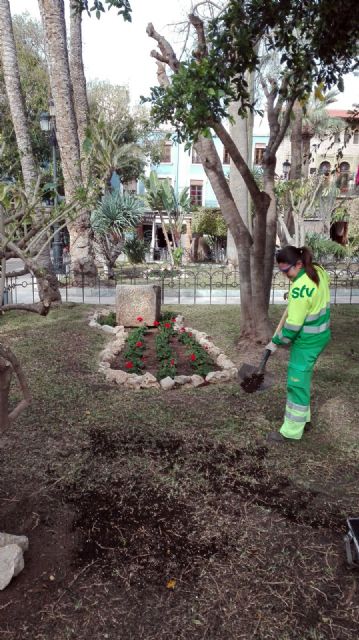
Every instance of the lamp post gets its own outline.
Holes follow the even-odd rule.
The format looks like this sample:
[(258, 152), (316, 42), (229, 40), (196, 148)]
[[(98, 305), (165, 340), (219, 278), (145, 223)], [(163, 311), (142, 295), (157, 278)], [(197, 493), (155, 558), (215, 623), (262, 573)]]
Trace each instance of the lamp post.
[[(53, 204), (56, 209), (58, 200), (57, 195), (57, 155), (56, 151), (57, 143), (56, 135), (55, 112), (54, 102), (51, 98), (49, 101), (49, 112), (41, 112), (40, 117), (40, 127), (42, 131), (50, 134), (49, 137), (52, 153), (52, 168), (53, 174), (54, 196)], [(63, 261), (62, 257), (63, 249), (58, 222), (54, 222), (53, 251), (53, 259), (56, 273), (62, 273), (63, 265)]]
[(282, 168), (283, 166), (283, 174), (284, 180), (288, 180), (290, 168), (291, 168), (291, 164), (288, 159), (283, 163)]

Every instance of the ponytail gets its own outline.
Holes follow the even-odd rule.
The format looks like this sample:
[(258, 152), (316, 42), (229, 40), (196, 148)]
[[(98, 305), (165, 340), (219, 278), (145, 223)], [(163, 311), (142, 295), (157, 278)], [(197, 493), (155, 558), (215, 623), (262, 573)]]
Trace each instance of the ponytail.
[(291, 245), (289, 245), (277, 251), (276, 256), (277, 263), (285, 263), (295, 265), (299, 261), (303, 262), (303, 267), (308, 277), (318, 286), (319, 284), (319, 276), (315, 267), (319, 265), (313, 262), (311, 250), (304, 246), (300, 248), (295, 247)]
[(308, 277), (319, 287), (319, 276), (313, 262), (311, 250), (304, 246), (298, 250), (301, 252), (301, 259), (303, 263), (303, 266)]

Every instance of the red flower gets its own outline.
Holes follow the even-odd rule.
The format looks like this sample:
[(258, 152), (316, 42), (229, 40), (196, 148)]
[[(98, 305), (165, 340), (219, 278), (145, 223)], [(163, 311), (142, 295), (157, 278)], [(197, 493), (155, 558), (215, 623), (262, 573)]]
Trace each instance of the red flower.
[(171, 323), (168, 323), (168, 322), (164, 324), (165, 328), (171, 328)]
[(192, 337), (192, 335), (193, 335), (191, 331), (190, 333), (189, 331), (188, 336)]
[(139, 322), (142, 322), (143, 321), (143, 317), (139, 316), (135, 319)]
[(134, 366), (132, 361), (129, 361), (125, 362), (125, 368), (130, 369), (134, 368), (132, 367)]
[(180, 330), (181, 333), (184, 333), (185, 332), (185, 328), (183, 326)]
[(176, 320), (175, 316), (174, 318), (173, 318), (170, 320), (174, 323)]
[(172, 359), (170, 361), (171, 366), (174, 366), (175, 365), (175, 361), (176, 360)]
[(153, 322), (153, 326), (157, 327), (158, 326), (160, 325), (160, 322), (156, 320)]
[(190, 357), (191, 361), (195, 361), (196, 360), (196, 356), (193, 352)]
[(137, 341), (135, 346), (138, 347), (142, 347), (143, 345), (144, 344), (140, 341)]

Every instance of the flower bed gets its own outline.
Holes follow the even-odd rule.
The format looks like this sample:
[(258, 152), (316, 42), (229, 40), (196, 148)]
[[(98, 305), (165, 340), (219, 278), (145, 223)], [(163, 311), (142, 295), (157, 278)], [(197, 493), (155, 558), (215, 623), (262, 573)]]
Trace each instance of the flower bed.
[(141, 317), (137, 317), (138, 327), (127, 332), (122, 326), (112, 327), (107, 325), (103, 313), (97, 311), (89, 325), (100, 327), (113, 335), (113, 339), (101, 354), (100, 371), (104, 373), (107, 379), (129, 388), (161, 388), (165, 390), (180, 386), (198, 386), (237, 378), (238, 371), (234, 364), (213, 344), (205, 333), (184, 326), (182, 316), (172, 317), (165, 317), (152, 328), (146, 327)]

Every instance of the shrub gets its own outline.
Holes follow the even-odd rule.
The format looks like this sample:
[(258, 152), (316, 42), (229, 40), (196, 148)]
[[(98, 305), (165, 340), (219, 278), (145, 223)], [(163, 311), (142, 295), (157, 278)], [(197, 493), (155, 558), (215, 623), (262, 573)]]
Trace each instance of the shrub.
[(115, 312), (111, 311), (107, 315), (103, 316), (100, 316), (97, 321), (101, 326), (106, 325), (113, 327), (117, 326), (116, 316)]
[(145, 258), (148, 248), (147, 244), (142, 240), (136, 237), (133, 237), (125, 242), (123, 250), (128, 260), (131, 264), (137, 264), (145, 262)]

